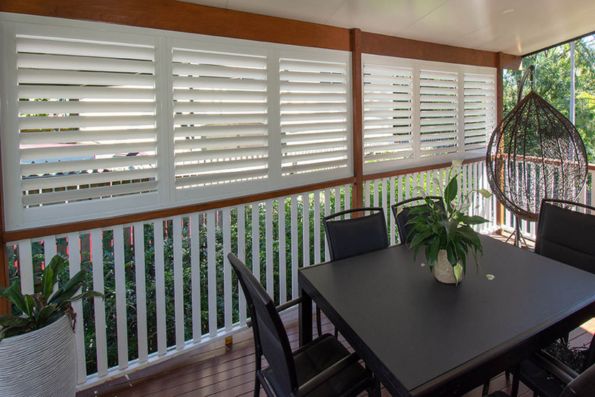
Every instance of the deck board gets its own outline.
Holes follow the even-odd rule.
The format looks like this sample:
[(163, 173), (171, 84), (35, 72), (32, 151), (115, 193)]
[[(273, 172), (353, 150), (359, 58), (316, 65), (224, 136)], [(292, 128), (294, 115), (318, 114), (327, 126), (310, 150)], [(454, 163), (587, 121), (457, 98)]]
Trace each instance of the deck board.
[[(79, 392), (76, 397), (171, 397), (182, 396), (186, 397), (209, 396), (225, 397), (253, 395), (255, 357), (251, 330), (243, 330), (234, 334), (232, 347), (226, 347), (222, 339), (193, 349), (167, 361), (135, 372), (126, 377), (120, 377), (98, 386)], [(595, 330), (595, 320), (591, 320), (569, 334), (570, 346), (577, 347), (588, 345)], [(286, 326), (290, 343), (293, 349), (297, 348), (299, 343), (297, 309), (283, 314), (283, 320)], [(510, 385), (506, 383), (506, 377), (502, 374), (491, 381), (490, 391), (502, 390), (509, 392)], [(323, 333), (333, 333), (333, 325), (323, 316)], [(522, 384), (518, 396), (528, 397), (533, 394)], [(481, 397), (481, 388), (477, 388), (463, 397)], [(391, 396), (383, 388), (381, 396)], [(345, 344), (344, 339), (339, 338)], [(261, 390), (261, 396), (265, 395)]]

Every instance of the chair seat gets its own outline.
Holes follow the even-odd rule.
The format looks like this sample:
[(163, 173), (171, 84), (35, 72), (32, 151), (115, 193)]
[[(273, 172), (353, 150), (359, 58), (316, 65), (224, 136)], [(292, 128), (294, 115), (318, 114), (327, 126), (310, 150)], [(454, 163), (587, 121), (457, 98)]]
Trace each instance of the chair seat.
[(521, 362), (519, 369), (519, 375), (522, 382), (541, 396), (546, 397), (559, 397), (566, 385), (531, 359), (528, 359)]
[[(325, 334), (293, 353), (294, 357), (298, 383), (302, 385), (306, 382), (343, 358), (349, 355), (347, 349), (333, 336), (329, 334)], [(366, 388), (370, 381), (370, 373), (358, 363), (356, 363), (348, 367), (308, 394), (309, 397), (343, 396), (356, 395)], [(271, 367), (263, 370), (263, 374), (269, 383), (274, 385), (276, 377), (273, 376)]]

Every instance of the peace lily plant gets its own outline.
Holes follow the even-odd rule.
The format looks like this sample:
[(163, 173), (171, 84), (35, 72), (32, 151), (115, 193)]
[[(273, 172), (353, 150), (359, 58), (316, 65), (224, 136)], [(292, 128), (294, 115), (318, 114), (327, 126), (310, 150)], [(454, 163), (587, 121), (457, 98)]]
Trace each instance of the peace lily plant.
[[(440, 201), (431, 197), (422, 189), (424, 204), (410, 208), (409, 221), (410, 229), (407, 241), (417, 257), (420, 250), (424, 250), (426, 259), (436, 278), (441, 282), (457, 284), (462, 280), (466, 270), (467, 257), (471, 254), (478, 266), (477, 256), (482, 253), (482, 245), (477, 232), (471, 227), (488, 221), (480, 216), (471, 216), (466, 214), (471, 205), (472, 195), (479, 194), (484, 198), (490, 198), (492, 193), (485, 189), (473, 190), (459, 196), (458, 178), (461, 174), (462, 161), (454, 160), (448, 174), (448, 182), (444, 190)], [(446, 278), (440, 278), (437, 272), (452, 273)], [(434, 179), (435, 184), (442, 190), (441, 180)], [(448, 279), (453, 276), (452, 282)]]

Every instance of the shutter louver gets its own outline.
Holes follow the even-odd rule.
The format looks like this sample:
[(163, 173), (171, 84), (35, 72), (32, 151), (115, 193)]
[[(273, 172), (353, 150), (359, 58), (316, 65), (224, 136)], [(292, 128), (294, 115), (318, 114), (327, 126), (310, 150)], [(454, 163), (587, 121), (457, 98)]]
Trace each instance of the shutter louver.
[(266, 178), (268, 171), (267, 85), (267, 57), (174, 48), (172, 53), (175, 169), (176, 189), (188, 188)]
[(464, 73), (464, 104), (465, 150), (468, 151), (486, 148), (488, 138), (495, 127), (496, 121), (495, 117), (496, 95), (495, 79), (493, 75), (487, 74), (478, 74)]
[(319, 62), (281, 58), (279, 62), (280, 72), (280, 114), (282, 157), (282, 176), (333, 170), (348, 167), (348, 117), (347, 92), (348, 86), (347, 65), (343, 62)]
[(364, 64), (363, 89), (363, 127), (364, 161), (365, 165), (376, 163), (406, 159), (411, 157), (413, 153), (412, 142), (412, 70), (408, 68), (403, 68), (381, 65)]
[(153, 46), (16, 35), (18, 99), (18, 119), (22, 205), (29, 207), (152, 192), (157, 188), (155, 76), (154, 50)]
[(457, 121), (458, 103), (458, 80), (457, 73), (438, 71), (420, 70), (420, 145), (421, 157), (446, 155), (457, 151), (458, 120)]

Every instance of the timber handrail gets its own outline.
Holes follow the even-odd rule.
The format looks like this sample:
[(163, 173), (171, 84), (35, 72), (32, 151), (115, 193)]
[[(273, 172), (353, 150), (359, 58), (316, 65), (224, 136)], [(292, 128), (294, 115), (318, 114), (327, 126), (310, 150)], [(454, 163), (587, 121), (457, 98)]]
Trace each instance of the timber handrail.
[[(244, 204), (313, 191), (349, 184), (357, 182), (354, 176), (340, 179), (305, 185), (249, 195), (234, 197), (206, 202), (156, 210), (105, 218), (82, 221), (25, 229), (6, 231), (2, 234), (2, 241), (10, 242), (53, 235), (63, 235), (68, 233), (128, 224), (156, 219), (164, 218)], [(449, 167), (451, 162), (432, 164), (409, 168), (397, 169), (378, 173), (363, 175), (363, 181), (380, 179)], [(482, 161), (486, 158), (482, 156), (464, 160), (463, 164), (467, 164)], [(595, 164), (588, 164), (589, 171), (595, 171)]]

